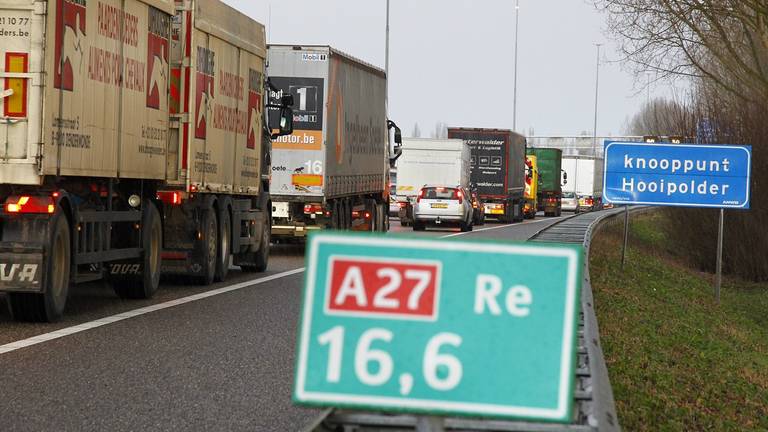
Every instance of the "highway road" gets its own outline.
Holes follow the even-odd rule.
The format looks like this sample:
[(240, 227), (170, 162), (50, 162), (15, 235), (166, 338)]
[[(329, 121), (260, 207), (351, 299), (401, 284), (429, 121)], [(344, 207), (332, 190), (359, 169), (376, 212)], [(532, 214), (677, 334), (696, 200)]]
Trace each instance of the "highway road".
[[(180, 281), (165, 281), (156, 298), (150, 301), (119, 301), (103, 283), (74, 288), (64, 321), (53, 325), (14, 323), (8, 314), (4, 297), (0, 300), (0, 429), (17, 431), (58, 430), (226, 430), (287, 431), (298, 430), (319, 414), (317, 410), (298, 408), (291, 403), (295, 340), (300, 307), (304, 247), (293, 245), (277, 245), (273, 250), (269, 272), (253, 276), (234, 269), (226, 283), (206, 287), (190, 286)], [(519, 241), (527, 239), (560, 218), (540, 218), (515, 225), (486, 224), (469, 233), (447, 230), (431, 230), (414, 235)], [(396, 234), (415, 234), (394, 221), (391, 233)]]

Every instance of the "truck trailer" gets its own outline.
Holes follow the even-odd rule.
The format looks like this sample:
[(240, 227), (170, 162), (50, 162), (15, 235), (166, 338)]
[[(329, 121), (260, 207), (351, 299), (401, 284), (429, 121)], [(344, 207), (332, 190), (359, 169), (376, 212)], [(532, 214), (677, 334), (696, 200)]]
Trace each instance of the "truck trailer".
[(526, 166), (525, 189), (524, 196), (525, 200), (524, 209), (524, 219), (535, 219), (538, 209), (538, 201), (539, 173), (537, 159), (535, 155), (529, 155), (526, 156)]
[(395, 143), (399, 142), (399, 130), (386, 116), (386, 75), (382, 70), (327, 46), (270, 45), (268, 55), (270, 76), (273, 83), (291, 94), (296, 102), (294, 113), (294, 134), (280, 138), (273, 144), (271, 176), (271, 187), (273, 202), (273, 237), (283, 240), (302, 240), (309, 231), (327, 229), (386, 231), (389, 226), (389, 175), (394, 157), (390, 148), (388, 127), (395, 128)]
[(538, 204), (539, 210), (544, 212), (546, 216), (561, 216), (562, 210), (562, 184), (563, 180), (562, 161), (562, 150), (551, 148), (538, 148), (528, 147), (527, 154), (536, 156), (539, 172)]
[(578, 200), (576, 212), (582, 212), (602, 209), (603, 205), (602, 201), (603, 171), (604, 173), (603, 159), (589, 156), (564, 156), (562, 162), (563, 169), (567, 176), (568, 181), (563, 188), (564, 192), (571, 192), (575, 193)]
[(452, 186), (460, 186), (468, 190), (470, 189), (470, 150), (463, 140), (453, 139), (405, 138), (402, 144), (402, 155), (398, 160), (397, 200), (400, 204), (399, 215), (401, 226), (407, 226), (413, 223), (413, 205), (422, 186), (429, 184)]
[[(106, 279), (121, 298), (151, 298), (159, 286), (161, 272), (189, 275), (203, 285), (226, 277), (231, 257), (245, 270), (263, 271), (268, 263), (270, 215), (268, 173), (271, 132), (266, 127), (265, 27), (217, 0), (48, 0), (0, 0), (0, 17), (6, 35), (0, 48), (0, 76), (7, 84), (0, 105), (0, 203), (0, 291), (7, 292), (11, 312), (16, 320), (55, 321), (62, 316), (71, 284)], [(283, 130), (273, 134), (291, 133), (292, 113), (281, 106)]]
[(465, 128), (448, 128), (448, 138), (455, 139), (462, 139), (470, 147), (471, 155), (471, 184), (477, 190), (481, 200), (485, 202), (485, 209), (486, 217), (498, 220), (505, 223), (518, 222), (523, 220), (526, 153), (526, 140), (524, 136), (509, 130), (495, 129)]

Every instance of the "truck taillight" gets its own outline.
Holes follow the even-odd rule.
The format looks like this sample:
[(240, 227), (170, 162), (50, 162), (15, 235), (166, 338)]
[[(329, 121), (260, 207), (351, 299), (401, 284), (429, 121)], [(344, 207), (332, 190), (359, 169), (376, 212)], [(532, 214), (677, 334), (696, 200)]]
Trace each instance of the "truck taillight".
[(424, 196), (424, 189), (421, 189), (418, 194), (416, 203), (417, 202), (418, 204)]
[(586, 205), (590, 205), (589, 206), (593, 205), (594, 201), (592, 197), (587, 197), (585, 200)]
[[(4, 91), (10, 91), (10, 95), (5, 98), (4, 108), (3, 112), (5, 117), (21, 118), (27, 117), (27, 78), (5, 78)], [(7, 52), (5, 58), (5, 71), (9, 73), (14, 73), (23, 74), (28, 72), (28, 53), (21, 53)]]
[(183, 196), (181, 192), (175, 191), (166, 191), (157, 193), (157, 198), (161, 201), (169, 205), (181, 205), (183, 202)]
[(323, 208), (321, 204), (306, 204), (304, 207), (304, 213), (307, 214), (323, 214), (324, 212)]
[(456, 189), (454, 193), (454, 197), (458, 200), (459, 204), (462, 204), (463, 202), (463, 194), (461, 190)]
[(6, 199), (4, 207), (7, 213), (20, 214), (53, 214), (55, 211), (55, 203), (54, 198), (47, 196), (12, 196)]

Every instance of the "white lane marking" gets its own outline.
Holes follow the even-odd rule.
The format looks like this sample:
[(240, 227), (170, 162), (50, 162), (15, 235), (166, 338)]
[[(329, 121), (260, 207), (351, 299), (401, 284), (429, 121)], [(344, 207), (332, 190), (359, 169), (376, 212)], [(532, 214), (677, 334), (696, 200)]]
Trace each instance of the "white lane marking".
[(506, 228), (511, 228), (518, 227), (522, 225), (536, 224), (546, 222), (555, 221), (566, 217), (568, 216), (563, 216), (559, 217), (545, 219), (524, 222), (520, 224), (514, 224), (502, 225), (486, 228), (472, 230), (474, 231), (456, 233), (448, 235), (442, 236), (439, 238), (447, 238), (465, 235), (474, 233), (494, 230)]
[(0, 355), (71, 335), (150, 313), (197, 301), (230, 292), (239, 290), (294, 275), (302, 273), (306, 270), (302, 267), (257, 279), (217, 289), (170, 301), (137, 309), (74, 326), (39, 335), (0, 346)]

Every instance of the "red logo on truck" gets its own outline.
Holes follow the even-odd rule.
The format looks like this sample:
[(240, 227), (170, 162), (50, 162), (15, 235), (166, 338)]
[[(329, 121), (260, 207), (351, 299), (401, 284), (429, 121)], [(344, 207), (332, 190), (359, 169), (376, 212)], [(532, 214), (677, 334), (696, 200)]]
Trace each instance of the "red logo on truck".
[(81, 73), (84, 59), (84, 48), (86, 32), (86, 14), (87, 0), (57, 0), (55, 44), (54, 84), (55, 88), (68, 91), (74, 91), (74, 76)]
[(408, 261), (386, 258), (331, 257), (329, 284), (326, 290), (326, 313), (330, 315), (346, 315), (394, 318), (437, 320), (440, 287), (441, 263), (426, 261)]
[(150, 108), (165, 111), (168, 99), (169, 67), (168, 69), (169, 53), (170, 21), (169, 16), (154, 7), (149, 7), (148, 42), (148, 50), (147, 69), (149, 73), (147, 77), (147, 96), (146, 106)]
[(207, 135), (208, 120), (213, 118), (213, 112), (215, 92), (215, 53), (207, 48), (197, 47), (196, 93), (195, 139), (205, 139)]

